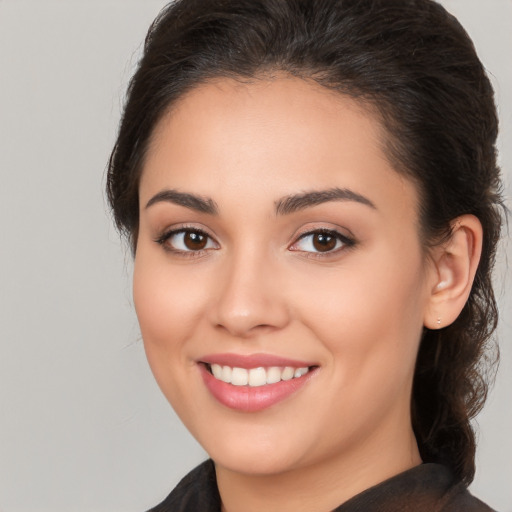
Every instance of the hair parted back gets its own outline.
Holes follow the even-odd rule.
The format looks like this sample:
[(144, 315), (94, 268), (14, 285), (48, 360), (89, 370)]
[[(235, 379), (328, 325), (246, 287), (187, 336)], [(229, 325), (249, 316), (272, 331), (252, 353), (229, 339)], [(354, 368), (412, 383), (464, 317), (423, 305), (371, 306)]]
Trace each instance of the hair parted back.
[(265, 78), (279, 71), (306, 79), (355, 98), (376, 112), (387, 131), (386, 151), (396, 170), (413, 180), (419, 189), (422, 236), (426, 249), (449, 235), (451, 222), (460, 215), (472, 214), (479, 218), (484, 230), (483, 252), (469, 299), (457, 321), (441, 330), (425, 330), (418, 355), (412, 401), (413, 425), (423, 461), (446, 463), (460, 480), (469, 483), (474, 477), (475, 436), (469, 421), (482, 407), (487, 391), (487, 375), (490, 369), (488, 344), (497, 322), (497, 310), (490, 276), (501, 227), (500, 177), (496, 162), (497, 119), (492, 88), (472, 43), (458, 21), (433, 0), (179, 0), (165, 7), (149, 29), (142, 58), (130, 83), (118, 137), (109, 162), (107, 192), (118, 228), (127, 235), (135, 252), (139, 218), (138, 187), (146, 150), (155, 126), (183, 94), (202, 83), (216, 78), (229, 77), (244, 81)]

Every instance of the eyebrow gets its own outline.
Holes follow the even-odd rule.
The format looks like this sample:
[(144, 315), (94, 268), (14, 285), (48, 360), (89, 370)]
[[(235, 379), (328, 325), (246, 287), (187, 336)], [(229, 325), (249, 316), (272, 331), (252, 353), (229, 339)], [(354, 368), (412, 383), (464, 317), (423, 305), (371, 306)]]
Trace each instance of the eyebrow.
[[(277, 215), (286, 215), (328, 202), (335, 201), (350, 201), (359, 203), (376, 210), (376, 207), (372, 201), (365, 197), (349, 189), (333, 188), (325, 190), (305, 192), (284, 197), (275, 202), (275, 210)], [(218, 215), (219, 211), (216, 202), (209, 198), (189, 193), (180, 192), (172, 189), (166, 189), (153, 196), (146, 204), (146, 208), (160, 202), (168, 202), (194, 210), (198, 212), (213, 215)]]
[(218, 206), (212, 199), (203, 197), (193, 194), (180, 192), (176, 190), (166, 189), (156, 194), (147, 202), (146, 207), (147, 208), (159, 202), (168, 202), (194, 210), (198, 212), (213, 215), (218, 215)]
[(347, 201), (356, 202), (367, 206), (373, 209), (377, 209), (374, 203), (367, 198), (349, 189), (343, 188), (332, 188), (326, 190), (306, 192), (288, 196), (276, 201), (275, 206), (276, 213), (280, 215), (286, 215), (328, 202), (335, 201)]

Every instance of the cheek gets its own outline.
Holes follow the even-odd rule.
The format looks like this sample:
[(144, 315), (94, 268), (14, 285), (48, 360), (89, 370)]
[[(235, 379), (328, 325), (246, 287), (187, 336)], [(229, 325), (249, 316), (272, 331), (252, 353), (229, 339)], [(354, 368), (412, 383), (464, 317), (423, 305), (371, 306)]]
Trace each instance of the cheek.
[(201, 305), (203, 301), (204, 292), (200, 286), (190, 280), (190, 274), (185, 278), (179, 267), (170, 270), (165, 261), (165, 257), (154, 253), (141, 246), (136, 254), (133, 279), (133, 298), (148, 361), (157, 382), (168, 399), (175, 401), (178, 388), (175, 383), (184, 378), (193, 366), (184, 348), (193, 331), (196, 327), (201, 316)]
[(335, 365), (341, 365), (344, 370), (338, 373), (348, 379), (374, 381), (371, 375), (398, 372), (405, 376), (413, 371), (418, 345), (422, 330), (424, 298), (420, 257), (416, 260), (401, 261), (391, 253), (383, 253), (367, 262), (360, 258), (328, 273), (320, 274), (309, 278), (309, 289), (305, 283), (297, 287), (296, 296), (303, 314), (303, 321), (327, 347)]
[(165, 263), (165, 258), (148, 254), (143, 249), (136, 255), (133, 280), (133, 296), (138, 319), (144, 339), (152, 344), (166, 347), (184, 336), (186, 332), (196, 324), (204, 298), (204, 290), (200, 284), (191, 279), (190, 273), (180, 272), (180, 267), (175, 267), (171, 270)]
[(179, 267), (170, 270), (168, 265), (149, 251), (145, 253), (143, 248), (136, 256), (133, 279), (133, 293), (135, 306), (148, 362), (155, 379), (162, 392), (180, 417), (186, 422), (187, 417), (196, 415), (201, 416), (201, 412), (194, 409), (194, 401), (189, 398), (197, 392), (197, 368), (188, 351), (187, 343), (197, 326), (201, 312), (201, 305), (204, 295), (200, 286), (190, 282), (190, 274), (186, 277)]

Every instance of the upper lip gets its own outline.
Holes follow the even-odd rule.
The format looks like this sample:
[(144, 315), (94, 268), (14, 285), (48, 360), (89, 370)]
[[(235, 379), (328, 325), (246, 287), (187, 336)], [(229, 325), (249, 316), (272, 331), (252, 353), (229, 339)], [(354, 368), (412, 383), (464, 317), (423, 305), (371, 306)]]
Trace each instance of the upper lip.
[(302, 368), (307, 367), (318, 366), (311, 362), (296, 360), (275, 355), (261, 353), (257, 354), (246, 355), (231, 353), (221, 353), (217, 354), (206, 355), (198, 359), (198, 362), (209, 364), (217, 364), (223, 366), (237, 367), (247, 369), (262, 367), (287, 367)]

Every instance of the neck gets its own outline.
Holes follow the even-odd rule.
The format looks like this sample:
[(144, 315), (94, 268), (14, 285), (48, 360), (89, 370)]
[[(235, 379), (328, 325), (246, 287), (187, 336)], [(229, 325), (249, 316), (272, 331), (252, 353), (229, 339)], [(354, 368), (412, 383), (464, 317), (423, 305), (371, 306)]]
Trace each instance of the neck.
[(286, 512), (329, 512), (361, 492), (421, 463), (421, 460), (412, 429), (407, 433), (399, 432), (401, 437), (399, 445), (379, 438), (375, 443), (366, 441), (365, 449), (345, 453), (341, 456), (335, 455), (328, 459), (322, 459), (321, 463), (316, 463), (294, 468), (278, 474), (255, 474), (235, 472), (216, 463), (217, 480), (222, 501), (222, 512), (260, 512), (260, 510)]

